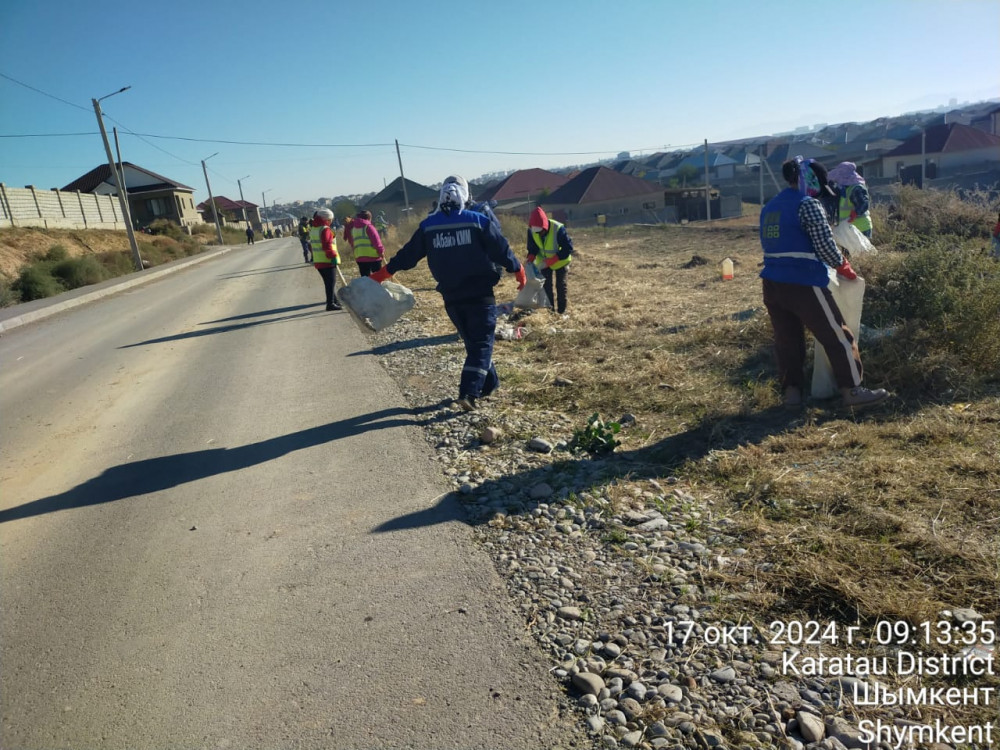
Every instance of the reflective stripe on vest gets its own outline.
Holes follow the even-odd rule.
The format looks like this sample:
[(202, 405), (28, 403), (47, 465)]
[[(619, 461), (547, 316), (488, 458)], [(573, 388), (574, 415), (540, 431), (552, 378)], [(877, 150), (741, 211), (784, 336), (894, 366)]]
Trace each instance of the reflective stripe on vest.
[[(850, 185), (845, 189), (844, 194), (840, 201), (839, 214), (840, 221), (849, 221), (850, 213), (854, 210), (854, 206), (850, 198), (851, 191), (857, 188), (857, 185)], [(870, 212), (857, 215), (853, 224), (859, 231), (863, 232), (871, 230), (872, 226)]]
[[(535, 265), (540, 270), (545, 268), (545, 261), (553, 256), (557, 255), (558, 249), (556, 245), (558, 231), (565, 225), (549, 219), (549, 229), (545, 235), (544, 242), (540, 237), (540, 233), (536, 233), (532, 232), (532, 236), (539, 251), (536, 256)], [(564, 260), (560, 260), (551, 266), (552, 270), (556, 270), (565, 266), (572, 260), (572, 254)]]
[(373, 246), (371, 241), (367, 234), (366, 225), (362, 225), (352, 227), (351, 232), (352, 243), (354, 248), (355, 261), (365, 262), (379, 259), (378, 253)]
[(333, 249), (334, 257), (332, 260), (327, 258), (323, 249), (322, 234), (323, 226), (318, 227), (310, 226), (309, 231), (309, 240), (312, 253), (312, 263), (324, 263), (334, 265), (339, 265), (339, 257), (336, 247), (336, 238), (334, 234), (333, 238)]

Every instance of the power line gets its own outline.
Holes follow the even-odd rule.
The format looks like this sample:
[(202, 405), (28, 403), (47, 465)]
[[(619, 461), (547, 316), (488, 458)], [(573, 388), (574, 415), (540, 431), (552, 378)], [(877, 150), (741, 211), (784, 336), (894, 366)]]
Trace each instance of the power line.
[(36, 88), (0, 72), (0, 77), (1, 77), (42, 95), (68, 105), (69, 106), (89, 112), (89, 108), (71, 102)]

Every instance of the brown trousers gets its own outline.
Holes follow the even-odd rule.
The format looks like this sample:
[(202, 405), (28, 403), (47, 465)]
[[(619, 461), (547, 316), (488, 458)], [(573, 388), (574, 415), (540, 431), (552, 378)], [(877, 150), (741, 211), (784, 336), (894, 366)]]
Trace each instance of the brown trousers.
[(861, 384), (862, 366), (854, 334), (846, 325), (840, 311), (827, 288), (779, 282), (763, 279), (763, 300), (770, 317), (775, 339), (775, 348), (780, 383), (783, 389), (792, 386), (803, 389), (806, 348), (804, 329), (808, 328), (828, 356), (838, 387), (852, 388)]

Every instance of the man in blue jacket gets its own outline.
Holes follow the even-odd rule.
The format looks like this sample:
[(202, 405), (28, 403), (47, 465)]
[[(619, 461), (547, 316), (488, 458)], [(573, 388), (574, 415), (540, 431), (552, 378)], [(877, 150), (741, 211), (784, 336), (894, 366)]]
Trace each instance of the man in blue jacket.
[(475, 409), (477, 400), (491, 394), (500, 384), (492, 358), (497, 317), (494, 290), (505, 270), (515, 274), (520, 290), (526, 283), (525, 272), (498, 227), (485, 215), (464, 208), (469, 200), (468, 189), (462, 182), (446, 181), (441, 188), (437, 211), (423, 220), (413, 235), (384, 267), (368, 277), (380, 283), (399, 271), (410, 269), (425, 257), (449, 316), (465, 345), (466, 357), (460, 380), (458, 404), (467, 412)]
[(764, 251), (763, 284), (763, 299), (773, 326), (779, 375), (786, 407), (801, 406), (806, 351), (804, 328), (808, 328), (826, 352), (845, 406), (859, 408), (880, 402), (889, 396), (884, 389), (871, 390), (861, 387), (862, 366), (854, 334), (848, 327), (828, 288), (829, 282), (828, 266), (847, 279), (857, 278), (848, 260), (843, 257), (833, 238), (826, 214), (819, 200), (825, 192), (835, 195), (827, 183), (827, 171), (817, 162), (798, 158), (784, 162), (781, 169), (788, 186), (762, 208), (760, 220), (760, 239)]

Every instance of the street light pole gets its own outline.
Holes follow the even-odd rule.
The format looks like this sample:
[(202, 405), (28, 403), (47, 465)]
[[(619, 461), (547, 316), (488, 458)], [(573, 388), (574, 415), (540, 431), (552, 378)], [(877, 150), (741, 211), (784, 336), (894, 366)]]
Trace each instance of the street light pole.
[[(237, 180), (241, 199), (241, 204), (245, 204), (241, 183), (242, 179), (247, 179), (251, 176), (247, 175)], [(247, 217), (246, 209), (245, 205), (241, 205), (243, 215), (243, 219), (246, 224), (248, 222)]]
[(217, 237), (219, 245), (224, 245), (218, 214), (218, 209), (214, 201), (207, 172), (206, 161), (218, 154), (218, 151), (205, 159), (201, 160), (204, 174), (209, 195), (209, 201), (212, 211), (217, 233)]
[(102, 111), (100, 105), (100, 101), (109, 97), (128, 90), (131, 86), (126, 86), (115, 92), (99, 99), (91, 99), (98, 122), (112, 178), (116, 187), (119, 203), (129, 240), (136, 271), (143, 269), (143, 262), (140, 255), (124, 190), (123, 179), (120, 179), (118, 170), (111, 149), (103, 121)]

